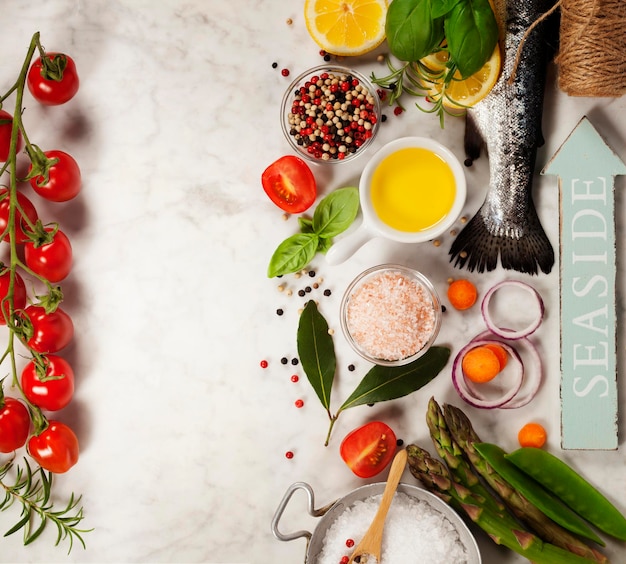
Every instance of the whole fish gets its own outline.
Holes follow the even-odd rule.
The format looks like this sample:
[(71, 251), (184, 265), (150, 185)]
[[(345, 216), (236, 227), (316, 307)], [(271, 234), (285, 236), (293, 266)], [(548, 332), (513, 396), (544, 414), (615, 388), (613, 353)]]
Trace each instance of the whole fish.
[(465, 139), (465, 148), (469, 164), (480, 155), (481, 146), (486, 145), (489, 161), (490, 180), (488, 193), (482, 206), (455, 239), (449, 252), (456, 265), (481, 272), (495, 269), (499, 258), (503, 268), (536, 275), (539, 267), (545, 274), (551, 271), (555, 260), (552, 246), (541, 224), (533, 203), (532, 188), (537, 149), (543, 142), (541, 126), (547, 59), (547, 21), (541, 21), (524, 40), (518, 67), (514, 70), (519, 45), (526, 31), (553, 4), (554, 0), (506, 0), (506, 24), (504, 34), (504, 55), (501, 75), (490, 93), (467, 112)]

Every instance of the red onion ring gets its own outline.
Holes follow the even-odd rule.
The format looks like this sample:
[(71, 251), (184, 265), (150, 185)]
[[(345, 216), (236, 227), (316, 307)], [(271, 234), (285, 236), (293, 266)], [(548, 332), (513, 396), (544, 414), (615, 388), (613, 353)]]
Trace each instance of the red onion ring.
[(462, 369), (462, 360), (466, 353), (470, 350), (479, 346), (493, 343), (493, 340), (481, 339), (482, 340), (474, 339), (459, 351), (454, 360), (452, 371), (452, 379), (454, 387), (461, 398), (469, 404), (477, 408), (490, 409), (502, 407), (511, 401), (517, 394), (521, 388), (524, 380), (524, 366), (518, 353), (513, 347), (506, 343), (499, 341), (498, 342), (516, 363), (515, 379), (512, 387), (498, 399), (493, 400), (489, 400), (478, 394), (473, 389), (469, 384), (464, 375)]
[[(524, 337), (515, 341), (515, 346), (522, 346), (528, 354), (530, 360), (532, 364), (531, 367), (525, 365), (524, 376), (525, 383), (529, 386), (527, 390), (519, 390), (524, 392), (523, 395), (517, 395), (512, 399), (499, 407), (509, 409), (523, 407), (529, 403), (536, 395), (543, 380), (543, 364), (536, 346), (528, 338)], [(487, 340), (495, 341), (501, 344), (506, 344), (506, 338), (494, 334), (490, 331), (485, 331), (476, 336), (471, 342), (481, 342)], [(521, 358), (520, 351), (516, 351)], [(508, 330), (502, 329), (506, 332)]]
[[(484, 320), (487, 327), (494, 335), (505, 338), (508, 340), (517, 340), (526, 337), (534, 332), (542, 322), (545, 311), (543, 300), (537, 291), (527, 283), (515, 280), (505, 280), (498, 283), (488, 290), (483, 299), (481, 305), (481, 312)], [(537, 318), (525, 328), (520, 330), (513, 330), (501, 328), (496, 325), (492, 319), (489, 312), (489, 305), (493, 296), (497, 291), (506, 286), (514, 286), (523, 289), (527, 291), (536, 298), (539, 311)]]

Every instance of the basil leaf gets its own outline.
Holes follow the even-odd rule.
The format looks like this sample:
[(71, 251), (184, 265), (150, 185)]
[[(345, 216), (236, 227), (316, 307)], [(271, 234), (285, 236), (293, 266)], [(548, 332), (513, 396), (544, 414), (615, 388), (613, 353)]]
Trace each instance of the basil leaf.
[(436, 377), (445, 366), (450, 356), (450, 349), (446, 347), (433, 346), (423, 356), (404, 366), (391, 367), (376, 365), (367, 373), (356, 389), (341, 406), (338, 412), (352, 407), (400, 398), (409, 394), (423, 387)]
[(329, 411), (332, 385), (336, 369), (336, 359), (332, 337), (328, 332), (328, 325), (325, 319), (318, 309), (314, 300), (309, 300), (301, 313), (297, 333), (297, 349), (302, 367), (308, 379), (324, 407)]
[(441, 44), (444, 38), (444, 25), (443, 18), (433, 18), (432, 11), (432, 0), (393, 0), (388, 8), (385, 28), (387, 40), (390, 52), (401, 61), (414, 62), (428, 55)]
[(332, 247), (333, 243), (333, 239), (331, 238), (320, 238), (319, 241), (318, 248), (318, 252), (325, 254), (326, 254), (328, 250)]
[(310, 219), (306, 217), (302, 216), (298, 217), (298, 222), (300, 229), (301, 233), (312, 233), (314, 232), (312, 219)]
[(278, 246), (270, 260), (267, 273), (269, 278), (295, 272), (302, 269), (311, 262), (317, 252), (319, 237), (314, 233), (298, 233), (287, 238)]
[(359, 206), (359, 196), (358, 189), (354, 187), (347, 187), (343, 188), (339, 188), (322, 199), (314, 211), (313, 218), (313, 230), (320, 238), (328, 238), (336, 236), (346, 230), (354, 221), (358, 212)]
[(452, 10), (445, 18), (445, 32), (451, 59), (456, 65), (462, 77), (467, 78), (479, 70), (491, 56), (498, 40), (498, 26), (495, 16), (488, 0), (465, 0), (456, 4)]
[(438, 18), (444, 16), (454, 8), (456, 4), (465, 0), (439, 0), (433, 3), (431, 15), (434, 18)]

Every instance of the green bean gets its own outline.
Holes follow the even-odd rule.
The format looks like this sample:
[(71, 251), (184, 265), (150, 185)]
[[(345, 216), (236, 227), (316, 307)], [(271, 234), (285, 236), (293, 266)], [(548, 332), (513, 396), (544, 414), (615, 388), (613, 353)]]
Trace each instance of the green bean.
[(531, 503), (548, 517), (569, 531), (591, 540), (603, 546), (605, 545), (601, 538), (574, 512), (557, 497), (551, 493), (512, 463), (505, 458), (506, 452), (497, 445), (486, 443), (478, 443), (473, 446), (485, 460), (500, 476), (520, 493)]
[(557, 457), (542, 449), (530, 447), (522, 447), (504, 457), (524, 472), (532, 477), (560, 499), (580, 516), (602, 531), (620, 540), (626, 540), (626, 519), (614, 505), (601, 493), (568, 465)]

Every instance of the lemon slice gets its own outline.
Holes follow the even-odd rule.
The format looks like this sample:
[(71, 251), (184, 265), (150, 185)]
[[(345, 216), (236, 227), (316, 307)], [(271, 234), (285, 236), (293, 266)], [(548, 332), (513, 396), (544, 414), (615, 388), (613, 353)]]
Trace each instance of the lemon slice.
[[(457, 110), (461, 108), (472, 107), (486, 96), (496, 83), (501, 71), (501, 50), (497, 44), (491, 56), (481, 69), (464, 80), (457, 70), (454, 76), (446, 88), (442, 103), (446, 107)], [(439, 51), (426, 57), (420, 61), (433, 73), (433, 78), (427, 78), (420, 74), (420, 82), (425, 89), (430, 100), (436, 103), (441, 98), (445, 75), (444, 71), (448, 55), (446, 51)]]
[(323, 49), (331, 54), (345, 56), (352, 56), (364, 54), (378, 47), (385, 40), (385, 23), (388, 4), (388, 0), (305, 0), (304, 15), (307, 28), (314, 41)]

